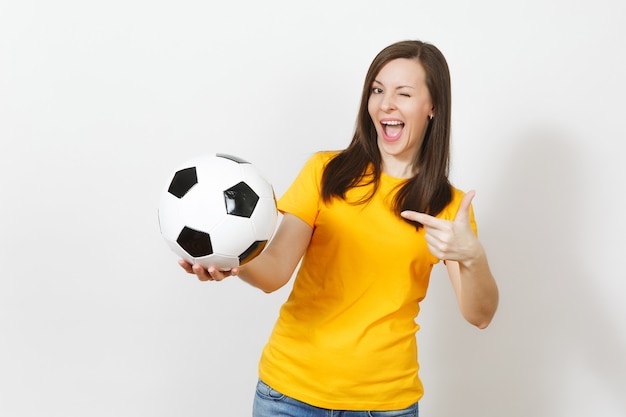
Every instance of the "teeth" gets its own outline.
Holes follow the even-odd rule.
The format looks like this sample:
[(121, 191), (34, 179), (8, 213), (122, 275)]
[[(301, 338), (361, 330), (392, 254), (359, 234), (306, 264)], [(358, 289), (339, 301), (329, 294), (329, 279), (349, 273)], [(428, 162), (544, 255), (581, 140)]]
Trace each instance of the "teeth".
[(403, 123), (404, 122), (396, 121), (383, 121), (382, 124), (387, 125), (402, 125)]

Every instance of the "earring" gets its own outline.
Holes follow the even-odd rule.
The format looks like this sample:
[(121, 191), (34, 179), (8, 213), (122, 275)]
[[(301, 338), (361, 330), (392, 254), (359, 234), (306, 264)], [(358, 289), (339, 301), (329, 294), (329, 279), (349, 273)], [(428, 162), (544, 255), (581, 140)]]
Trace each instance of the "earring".
[(432, 120), (434, 116), (431, 114), (429, 116), (429, 120)]

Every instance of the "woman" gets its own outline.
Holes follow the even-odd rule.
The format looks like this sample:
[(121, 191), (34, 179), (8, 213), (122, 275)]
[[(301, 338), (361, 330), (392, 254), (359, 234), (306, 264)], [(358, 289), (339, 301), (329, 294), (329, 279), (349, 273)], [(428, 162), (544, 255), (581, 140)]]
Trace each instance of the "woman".
[(284, 305), (259, 363), (259, 378), (253, 416), (328, 416), (332, 410), (354, 411), (349, 416), (416, 416), (423, 389), (418, 374), (415, 318), (419, 311), (419, 302), (425, 297), (432, 265), (444, 260), (462, 315), (480, 329), (488, 325), (497, 309), (498, 291), (482, 246), (477, 238), (471, 202), (475, 192), (465, 194), (451, 186), (448, 180), (451, 99), (449, 73), (445, 58), (435, 46), (418, 41), (403, 41), (388, 46), (375, 57), (366, 75), (355, 133), (349, 146), (341, 152), (319, 152), (310, 159), (277, 205), (284, 216), (274, 238), (263, 253), (248, 263), (227, 273), (181, 261), (182, 267), (202, 280), (221, 280), (232, 274), (269, 293), (286, 284), (302, 259), (290, 296)]

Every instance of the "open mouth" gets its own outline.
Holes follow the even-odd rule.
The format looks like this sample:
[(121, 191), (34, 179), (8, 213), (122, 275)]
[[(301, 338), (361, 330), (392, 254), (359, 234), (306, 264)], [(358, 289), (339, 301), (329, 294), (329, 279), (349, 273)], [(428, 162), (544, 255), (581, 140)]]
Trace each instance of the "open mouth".
[(401, 135), (404, 127), (404, 123), (398, 120), (384, 120), (386, 121), (381, 121), (382, 129), (384, 136), (386, 140), (397, 140)]

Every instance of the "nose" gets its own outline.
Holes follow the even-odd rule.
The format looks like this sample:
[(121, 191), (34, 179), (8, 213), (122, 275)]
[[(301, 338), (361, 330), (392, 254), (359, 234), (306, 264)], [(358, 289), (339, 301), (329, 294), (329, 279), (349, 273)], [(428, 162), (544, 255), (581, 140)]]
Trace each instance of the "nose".
[(395, 109), (395, 103), (391, 95), (384, 94), (382, 98), (381, 105), (381, 109), (386, 112)]

